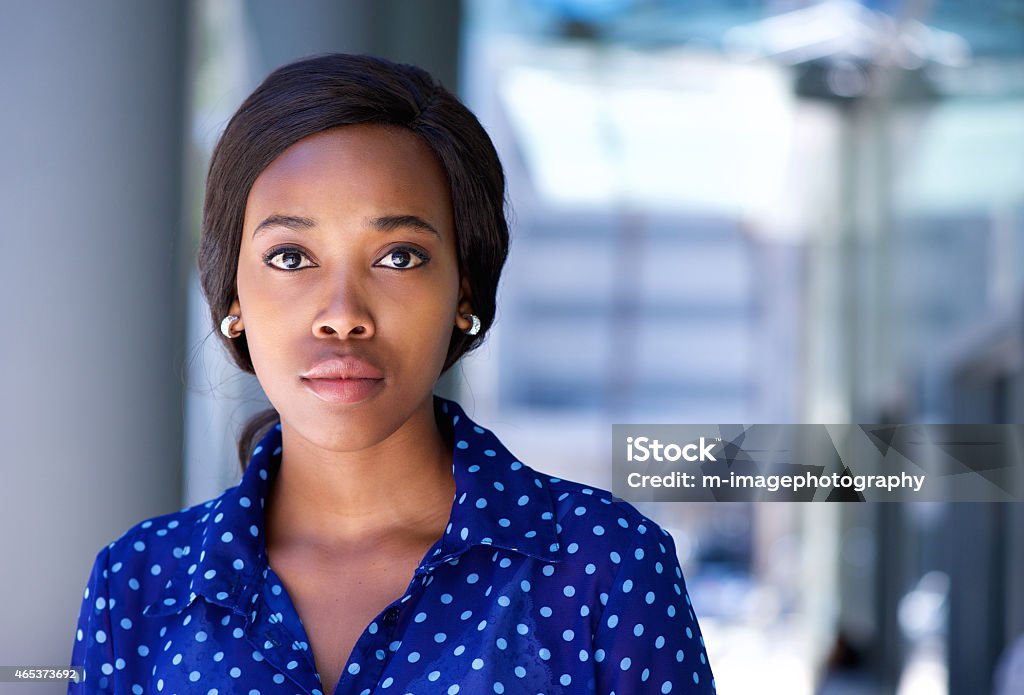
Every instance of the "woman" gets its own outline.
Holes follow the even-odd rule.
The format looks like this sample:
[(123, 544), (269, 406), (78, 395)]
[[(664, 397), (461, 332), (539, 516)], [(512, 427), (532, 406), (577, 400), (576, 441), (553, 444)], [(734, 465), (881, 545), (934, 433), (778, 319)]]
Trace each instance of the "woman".
[(213, 154), (208, 180), (198, 267), (214, 321), (239, 368), (255, 374), (275, 409), (251, 421), (240, 441), (243, 481), (213, 501), (143, 522), (99, 552), (85, 595), (71, 663), (84, 665), (87, 679), (69, 692), (166, 693), (714, 693), (712, 675), (670, 535), (608, 491), (542, 475), (520, 462), (454, 403), (431, 395), (438, 377), (484, 337), (494, 318), (496, 288), (507, 250), (503, 171), (490, 140), (470, 112), (420, 69), (363, 56), (328, 55), (293, 63), (272, 73), (234, 115)]

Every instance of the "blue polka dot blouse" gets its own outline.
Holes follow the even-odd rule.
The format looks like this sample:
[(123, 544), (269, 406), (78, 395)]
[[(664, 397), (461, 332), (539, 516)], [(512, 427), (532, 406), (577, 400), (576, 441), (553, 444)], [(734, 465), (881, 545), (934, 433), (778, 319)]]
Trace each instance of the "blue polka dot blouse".
[[(334, 692), (338, 695), (601, 693), (703, 695), (715, 692), (713, 675), (670, 534), (627, 503), (598, 488), (543, 475), (520, 462), (490, 432), (474, 424), (456, 403), (436, 398), (439, 425), (454, 444), (453, 468), (456, 493), (446, 531), (425, 555), (404, 592), (368, 624), (356, 644)], [(70, 663), (85, 666), (85, 682), (70, 685), (69, 693), (324, 694), (306, 634), (284, 586), (267, 561), (263, 540), (263, 505), (280, 462), (281, 432), (275, 427), (259, 442), (240, 483), (214, 500), (138, 524), (98, 553), (84, 596)]]

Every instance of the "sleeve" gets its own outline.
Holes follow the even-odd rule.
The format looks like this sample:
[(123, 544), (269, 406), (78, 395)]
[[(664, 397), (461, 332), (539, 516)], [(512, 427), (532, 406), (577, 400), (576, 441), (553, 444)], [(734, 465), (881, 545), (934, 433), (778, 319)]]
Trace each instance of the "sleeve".
[(693, 610), (671, 536), (656, 524), (650, 521), (638, 525), (637, 544), (620, 557), (619, 567), (594, 637), (594, 654), (597, 690), (599, 694), (654, 693), (681, 695), (713, 695), (716, 691), (700, 628)]
[(96, 557), (83, 597), (72, 652), (70, 665), (84, 668), (85, 679), (77, 683), (70, 681), (68, 689), (68, 695), (84, 695), (98, 693), (114, 693), (113, 672), (114, 657), (110, 624), (108, 579), (107, 575), (109, 548), (105, 546)]

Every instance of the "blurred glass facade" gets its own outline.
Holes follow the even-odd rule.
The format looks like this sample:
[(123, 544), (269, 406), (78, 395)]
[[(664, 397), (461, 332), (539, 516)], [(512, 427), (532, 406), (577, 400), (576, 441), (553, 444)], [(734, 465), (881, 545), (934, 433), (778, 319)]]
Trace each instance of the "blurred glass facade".
[[(608, 425), (613, 422), (1020, 422), (1024, 409), (1021, 357), (1024, 257), (1024, 6), (1008, 2), (600, 2), (467, 2), (461, 89), (497, 142), (509, 173), (515, 236), (496, 327), (486, 350), (465, 365), (467, 398), (532, 466), (608, 486)], [(1024, 692), (994, 678), (1000, 658), (1024, 627), (1024, 514), (1018, 505), (658, 504), (642, 510), (674, 531), (722, 692), (922, 694)]]

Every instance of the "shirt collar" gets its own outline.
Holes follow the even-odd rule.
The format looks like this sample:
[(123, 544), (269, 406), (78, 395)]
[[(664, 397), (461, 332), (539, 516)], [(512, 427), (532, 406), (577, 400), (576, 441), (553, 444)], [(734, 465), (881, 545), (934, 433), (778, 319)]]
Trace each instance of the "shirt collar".
[(545, 477), (519, 461), (502, 444), (494, 434), (473, 422), (455, 402), (435, 397), (435, 411), (441, 431), (453, 448), (453, 469), (456, 491), (448, 526), (442, 538), (440, 560), (460, 554), (474, 545), (492, 545), (550, 562), (558, 561), (560, 545), (557, 536), (554, 502)]
[[(434, 396), (436, 422), (454, 451), (452, 466), (456, 490), (448, 525), (433, 553), (416, 569), (418, 574), (457, 557), (475, 545), (491, 545), (549, 562), (560, 561), (554, 502), (545, 477), (516, 459), (493, 433), (470, 420), (456, 402)], [(190, 548), (179, 549), (190, 555), (192, 548), (200, 548), (196, 563), (182, 563), (176, 576), (169, 582), (159, 600), (145, 608), (146, 615), (178, 612), (199, 596), (247, 616), (266, 574), (263, 509), (281, 460), (281, 424), (272, 428), (256, 446), (239, 484), (203, 506), (205, 510), (198, 521)]]
[[(178, 612), (201, 595), (209, 601), (241, 613), (248, 614), (248, 602), (254, 601), (257, 589), (265, 576), (266, 560), (263, 510), (274, 478), (280, 465), (281, 443), (280, 424), (276, 424), (261, 440), (254, 450), (239, 484), (225, 491), (221, 496), (202, 505), (190, 544), (181, 549), (185, 555), (199, 555), (193, 563), (181, 562), (173, 578), (169, 580), (159, 600), (145, 608), (144, 615), (155, 615)], [(174, 548), (175, 556), (179, 556), (179, 548)]]

